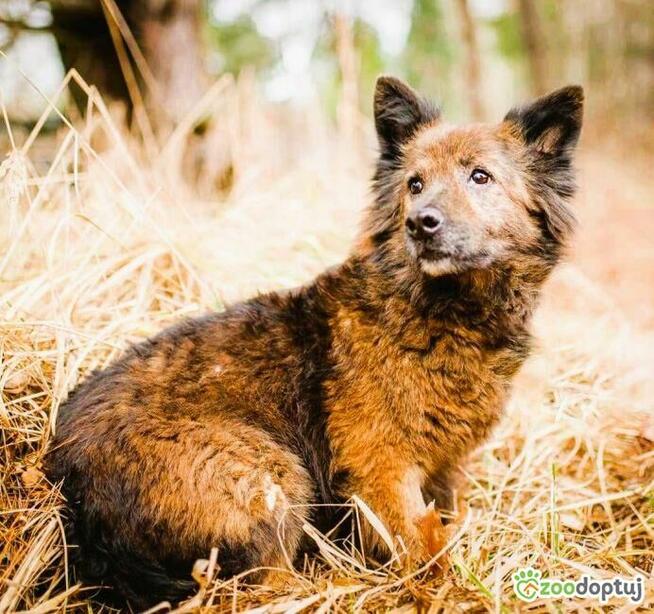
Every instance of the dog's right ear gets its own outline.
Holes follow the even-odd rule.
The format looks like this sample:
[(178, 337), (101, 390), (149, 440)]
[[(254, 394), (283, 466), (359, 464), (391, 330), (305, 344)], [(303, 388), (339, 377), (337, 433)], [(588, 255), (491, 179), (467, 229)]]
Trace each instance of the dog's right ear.
[(376, 83), (374, 102), (374, 110), (375, 124), (382, 158), (394, 158), (399, 156), (402, 144), (408, 140), (419, 126), (435, 119), (439, 116), (438, 110), (401, 80), (388, 76), (380, 76)]

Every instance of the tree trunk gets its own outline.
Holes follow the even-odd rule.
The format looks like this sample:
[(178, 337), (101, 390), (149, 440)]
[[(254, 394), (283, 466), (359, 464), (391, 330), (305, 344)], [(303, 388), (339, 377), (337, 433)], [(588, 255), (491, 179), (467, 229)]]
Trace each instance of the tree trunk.
[[(123, 102), (130, 112), (143, 95), (149, 111), (156, 118), (180, 119), (206, 90), (207, 78), (204, 70), (201, 30), (202, 0), (56, 0), (52, 0), (53, 28), (65, 68), (76, 68), (84, 79), (98, 88), (102, 95)], [(125, 37), (130, 33), (136, 46), (129, 44)], [(76, 102), (85, 104), (85, 100)]]
[(201, 0), (140, 0), (133, 3), (131, 14), (131, 22), (148, 65), (159, 88), (157, 94), (157, 108), (174, 121), (180, 120), (200, 98), (205, 93), (208, 82), (204, 69), (201, 25), (202, 9)]
[(352, 24), (349, 18), (337, 12), (333, 17), (333, 25), (336, 37), (336, 44), (341, 76), (341, 90), (337, 110), (337, 119), (339, 132), (344, 143), (349, 147), (356, 146), (360, 142), (359, 133), (359, 94), (358, 90), (359, 76)]
[[(85, 3), (53, 2), (51, 7), (53, 18), (52, 28), (65, 70), (75, 68), (84, 80), (95, 86), (103, 96), (123, 102), (129, 110), (131, 106), (128, 91), (100, 3), (90, 1)], [(70, 89), (75, 102), (81, 111), (86, 108), (87, 97), (79, 88), (75, 87)]]
[(518, 4), (518, 10), (521, 27), (523, 42), (525, 47), (529, 69), (529, 78), (533, 95), (541, 95), (547, 91), (546, 66), (546, 62), (542, 32), (540, 26), (537, 8), (533, 0), (517, 0)]
[(467, 0), (456, 0), (456, 5), (460, 23), (461, 33), (465, 54), (465, 74), (468, 98), (471, 112), (473, 118), (478, 121), (483, 120), (485, 115), (481, 95), (481, 83), (480, 58), (474, 22), (472, 18)]

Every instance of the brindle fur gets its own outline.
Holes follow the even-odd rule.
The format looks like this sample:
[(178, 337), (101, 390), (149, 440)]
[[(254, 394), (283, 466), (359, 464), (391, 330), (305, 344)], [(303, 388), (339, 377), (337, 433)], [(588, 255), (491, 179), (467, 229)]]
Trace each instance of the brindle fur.
[[(134, 347), (107, 369), (93, 374), (73, 392), (60, 410), (47, 470), (52, 481), (63, 480), (78, 573), (87, 582), (110, 584), (138, 608), (165, 599), (176, 600), (193, 590), (192, 564), (216, 546), (222, 576), (259, 566), (280, 567), (301, 552), (302, 524), (309, 519), (327, 529), (335, 520), (310, 504), (339, 503), (358, 493), (420, 559), (427, 555), (416, 524), (432, 498), (442, 508), (451, 505), (450, 473), (497, 421), (506, 402), (512, 378), (530, 351), (528, 325), (541, 285), (559, 258), (574, 223), (567, 203), (574, 190), (570, 156), (581, 128), (582, 88), (568, 87), (509, 113), (501, 124), (454, 128), (444, 123), (439, 112), (397, 79), (381, 77), (376, 88), (375, 116), (381, 151), (374, 180), (375, 201), (367, 214), (363, 234), (350, 258), (303, 288), (260, 296), (220, 313), (181, 323)], [(404, 221), (415, 200), (407, 188), (407, 177), (419, 172), (427, 188), (421, 198), (442, 208), (449, 225), (445, 241), (453, 256), (437, 264), (420, 261), (405, 234)], [(491, 169), (495, 184), (486, 191), (465, 179), (475, 165)], [(369, 528), (363, 536), (373, 549), (383, 549)]]

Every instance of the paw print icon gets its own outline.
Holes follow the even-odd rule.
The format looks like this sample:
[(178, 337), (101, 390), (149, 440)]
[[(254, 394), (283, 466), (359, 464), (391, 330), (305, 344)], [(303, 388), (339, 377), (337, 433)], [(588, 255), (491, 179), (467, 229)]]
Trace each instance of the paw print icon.
[(528, 602), (532, 602), (539, 596), (540, 588), (541, 572), (530, 567), (520, 569), (513, 575), (513, 586), (515, 594), (524, 601)]

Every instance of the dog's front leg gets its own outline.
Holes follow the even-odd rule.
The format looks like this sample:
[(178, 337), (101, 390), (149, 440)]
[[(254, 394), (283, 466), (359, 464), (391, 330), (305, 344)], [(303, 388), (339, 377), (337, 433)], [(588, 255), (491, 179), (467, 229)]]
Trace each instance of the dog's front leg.
[[(410, 559), (415, 562), (424, 562), (438, 552), (444, 543), (444, 530), (438, 514), (431, 505), (426, 505), (422, 493), (424, 474), (418, 466), (391, 464), (384, 466), (377, 466), (351, 482), (351, 492), (360, 496), (382, 521), (393, 536), (399, 536), (407, 549)], [(388, 548), (380, 534), (370, 522), (364, 522), (362, 527), (364, 544), (368, 552), (378, 555), (388, 555)]]

